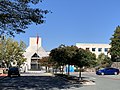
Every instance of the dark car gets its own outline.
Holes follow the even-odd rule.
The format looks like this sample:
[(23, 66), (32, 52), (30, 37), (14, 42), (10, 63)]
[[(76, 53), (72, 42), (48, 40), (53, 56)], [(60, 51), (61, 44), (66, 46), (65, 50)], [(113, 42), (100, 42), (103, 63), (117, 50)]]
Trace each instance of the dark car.
[(20, 72), (18, 67), (10, 67), (8, 70), (8, 75), (9, 77), (14, 76), (20, 76)]
[(115, 68), (113, 68), (109, 67), (111, 68), (106, 68), (99, 70), (96, 71), (96, 74), (99, 75), (118, 75), (119, 73), (119, 69)]

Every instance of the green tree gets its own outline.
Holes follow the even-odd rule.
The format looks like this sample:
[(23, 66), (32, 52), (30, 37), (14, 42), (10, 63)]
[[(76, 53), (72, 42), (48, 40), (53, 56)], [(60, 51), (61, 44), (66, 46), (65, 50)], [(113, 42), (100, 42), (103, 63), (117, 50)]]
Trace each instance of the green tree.
[(51, 56), (53, 60), (57, 62), (59, 66), (63, 66), (68, 64), (68, 76), (69, 74), (69, 65), (73, 64), (73, 60), (72, 60), (74, 55), (75, 55), (76, 52), (74, 52), (78, 49), (77, 48), (76, 46), (70, 46), (60, 45), (59, 47), (52, 50), (51, 51), (50, 56)]
[[(56, 66), (54, 67), (57, 67), (64, 66), (66, 64), (65, 61), (66, 61), (65, 54), (65, 46), (64, 45), (60, 45), (58, 48), (52, 49), (50, 53), (51, 60), (54, 64), (55, 63)], [(63, 69), (64, 67), (62, 69), (62, 73), (63, 71)]]
[(111, 40), (110, 38), (111, 42), (110, 44), (111, 46), (110, 51), (109, 51), (111, 56), (111, 60), (115, 62), (118, 61), (120, 61), (120, 26), (116, 27), (116, 28), (113, 35), (112, 36)]
[(46, 71), (47, 73), (47, 68), (49, 65), (48, 66), (49, 61), (49, 57), (43, 57), (43, 58), (39, 60), (39, 62), (41, 66), (45, 66), (46, 67)]
[(70, 68), (70, 65), (74, 65), (75, 64), (74, 62), (74, 58), (73, 58), (75, 54), (76, 56), (76, 51), (78, 48), (77, 47), (72, 45), (73, 46), (66, 46), (65, 49), (65, 59), (66, 57), (65, 61), (66, 59), (65, 64), (68, 64), (68, 76), (69, 74), (70, 70), (69, 72)]
[(106, 55), (103, 53), (102, 53), (98, 56), (97, 61), (98, 70), (100, 68), (110, 67), (112, 63), (111, 59)]
[[(89, 51), (90, 50), (85, 50), (81, 48), (77, 48), (76, 46), (70, 46), (60, 45), (59, 47), (52, 50), (51, 51), (50, 55), (53, 60), (58, 63), (58, 64), (63, 66), (64, 65), (68, 65), (68, 76), (69, 74), (69, 65), (75, 65), (81, 68), (84, 66), (89, 67), (91, 67), (96, 64), (96, 55)], [(80, 78), (81, 76), (81, 69), (80, 71)]]
[(25, 43), (22, 41), (21, 40), (19, 44), (18, 42), (13, 40), (14, 39), (8, 38), (8, 39), (4, 39), (2, 44), (1, 42), (0, 45), (0, 60), (2, 61), (6, 61), (4, 62), (8, 65), (6, 66), (9, 67), (11, 61), (16, 60), (19, 67), (25, 60), (26, 60), (23, 55), (24, 52), (26, 47)]
[(59, 66), (63, 66), (65, 63), (64, 53), (64, 49), (60, 47), (58, 48), (52, 49), (50, 53), (50, 55), (53, 61), (57, 62)]
[(81, 48), (80, 47), (77, 51), (77, 52), (74, 57), (73, 60), (75, 65), (79, 67), (80, 68), (79, 77), (81, 79), (82, 79), (81, 74), (81, 68), (85, 67), (83, 66), (88, 67), (93, 67), (91, 66), (95, 65), (96, 61), (96, 55), (88, 50), (85, 50)]
[(37, 25), (37, 24), (41, 24), (45, 22), (44, 17), (45, 19), (44, 14), (47, 14), (48, 12), (48, 10), (43, 10), (38, 8), (34, 8), (30, 6), (33, 4), (35, 5), (38, 4), (40, 2), (42, 2), (42, 0), (0, 0), (0, 35), (5, 34), (14, 36), (15, 33), (18, 33), (16, 34), (23, 32), (21, 33), (25, 33), (25, 29), (29, 27), (27, 26), (30, 25), (34, 23)]
[(51, 67), (54, 67), (52, 66), (57, 64), (51, 60), (50, 56), (46, 56), (48, 57), (44, 57), (39, 60), (39, 62), (41, 66), (45, 66), (46, 70), (47, 73), (49, 71), (47, 70)]

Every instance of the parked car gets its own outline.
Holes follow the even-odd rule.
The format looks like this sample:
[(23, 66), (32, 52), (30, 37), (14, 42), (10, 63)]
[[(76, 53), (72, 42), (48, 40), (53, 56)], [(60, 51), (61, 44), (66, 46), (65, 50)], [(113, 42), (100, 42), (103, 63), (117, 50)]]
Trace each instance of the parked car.
[(18, 67), (10, 67), (8, 70), (8, 75), (9, 77), (14, 76), (20, 76), (20, 72)]
[(96, 71), (96, 74), (99, 75), (118, 75), (119, 73), (119, 69), (110, 67), (111, 68), (106, 68), (99, 70)]

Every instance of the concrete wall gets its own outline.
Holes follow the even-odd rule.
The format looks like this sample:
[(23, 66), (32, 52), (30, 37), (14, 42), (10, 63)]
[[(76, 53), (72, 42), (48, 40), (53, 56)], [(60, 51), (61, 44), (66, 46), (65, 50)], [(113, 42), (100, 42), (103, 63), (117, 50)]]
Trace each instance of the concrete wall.
[[(98, 58), (98, 56), (99, 54), (104, 53), (104, 54), (109, 56), (109, 57), (111, 56), (107, 53), (109, 52), (104, 50), (107, 49), (108, 49), (108, 51), (111, 46), (108, 44), (98, 44), (84, 43), (76, 43), (76, 46), (79, 48), (88, 49), (93, 53), (95, 53)], [(93, 50), (94, 48), (95, 50), (96, 51)]]

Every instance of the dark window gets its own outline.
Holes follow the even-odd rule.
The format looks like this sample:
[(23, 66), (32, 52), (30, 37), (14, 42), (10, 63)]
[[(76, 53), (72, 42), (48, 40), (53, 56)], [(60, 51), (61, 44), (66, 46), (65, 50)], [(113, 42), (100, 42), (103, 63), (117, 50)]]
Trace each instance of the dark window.
[(37, 69), (41, 70), (41, 68), (40, 64), (32, 64), (31, 62), (31, 70), (39, 70)]
[(31, 57), (39, 57), (37, 53), (36, 53)]
[(104, 51), (107, 52), (108, 52), (108, 48), (105, 48)]
[(102, 48), (98, 48), (98, 52), (101, 52), (102, 50)]
[(92, 48), (92, 51), (95, 51), (96, 48)]
[(89, 48), (86, 48), (86, 50), (89, 50)]

